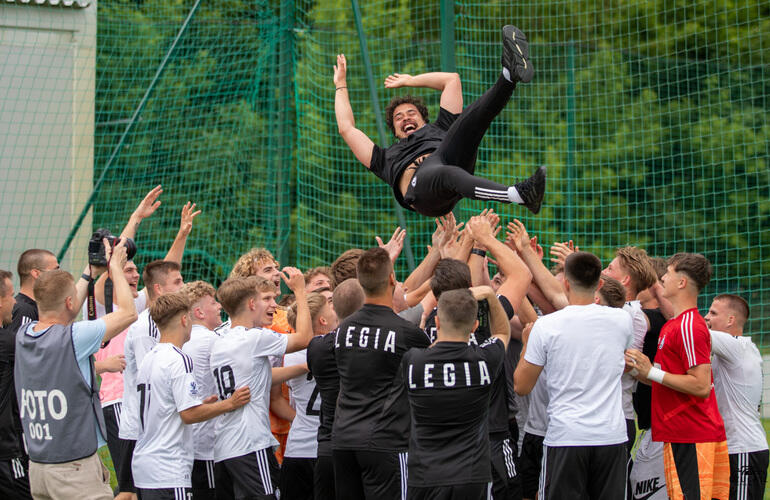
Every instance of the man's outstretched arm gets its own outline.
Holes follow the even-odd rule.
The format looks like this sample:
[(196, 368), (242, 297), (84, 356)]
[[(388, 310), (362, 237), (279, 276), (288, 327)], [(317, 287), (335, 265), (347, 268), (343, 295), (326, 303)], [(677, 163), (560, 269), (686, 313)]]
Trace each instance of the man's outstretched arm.
[(440, 106), (453, 114), (457, 114), (461, 112), (463, 107), (462, 88), (460, 77), (457, 73), (434, 72), (430, 73), (425, 73), (414, 76), (406, 74), (393, 74), (388, 76), (385, 80), (384, 84), (386, 88), (414, 87), (427, 88), (441, 91)]
[(368, 168), (370, 167), (374, 144), (372, 140), (360, 130), (355, 127), (355, 121), (349, 98), (346, 79), (346, 59), (342, 53), (337, 56), (337, 63), (334, 67), (335, 103), (335, 113), (339, 132), (358, 160)]

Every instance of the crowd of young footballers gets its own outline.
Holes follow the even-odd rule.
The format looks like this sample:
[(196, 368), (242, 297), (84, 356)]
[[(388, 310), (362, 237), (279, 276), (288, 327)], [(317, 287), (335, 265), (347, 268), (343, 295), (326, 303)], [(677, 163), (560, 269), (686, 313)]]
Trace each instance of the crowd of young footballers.
[[(767, 442), (759, 418), (762, 357), (743, 329), (750, 311), (746, 301), (734, 294), (717, 295), (703, 318), (696, 300), (711, 278), (711, 265), (702, 255), (681, 253), (663, 261), (636, 247), (621, 247), (605, 268), (595, 255), (577, 250), (570, 241), (550, 247), (554, 268), (544, 266), (542, 248), (517, 219), (507, 224), (505, 242), (499, 240), (500, 218), (489, 209), (459, 225), (451, 215), (439, 218), (427, 256), (402, 283), (393, 270), (406, 234), (400, 229), (376, 248), (346, 250), (332, 265), (306, 271), (280, 266), (268, 249), (252, 249), (239, 258), (227, 279), (217, 287), (202, 281), (183, 283), (181, 257), (197, 211), (188, 204), (183, 210), (181, 228), (167, 257), (147, 264), (141, 272), (145, 288), (138, 290), (139, 271), (120, 243), (113, 248), (107, 272), (87, 268), (77, 283), (46, 250), (27, 250), (19, 260), (20, 293), (14, 298), (10, 272), (0, 273), (0, 311), (2, 315), (2, 460), (0, 483), (4, 498), (41, 498), (112, 498), (100, 461), (89, 471), (82, 460), (105, 441), (116, 469), (119, 497), (148, 499), (279, 498), (287, 499), (426, 498), (564, 499), (763, 498), (768, 460)], [(87, 407), (80, 422), (51, 400), (55, 392), (41, 376), (46, 371), (27, 361), (47, 330), (71, 331), (71, 343), (86, 382), (88, 362), (102, 382), (90, 382), (102, 415), (95, 419)], [(121, 236), (133, 238), (141, 221), (154, 213), (161, 190), (157, 187), (140, 203)], [(93, 280), (96, 319), (71, 323), (80, 309), (88, 317), (83, 290)], [(114, 286), (112, 307), (104, 308), (107, 275)], [(63, 460), (69, 449), (81, 447), (77, 460)], [(281, 280), (292, 292), (280, 298)], [(50, 415), (63, 415), (60, 429)]]

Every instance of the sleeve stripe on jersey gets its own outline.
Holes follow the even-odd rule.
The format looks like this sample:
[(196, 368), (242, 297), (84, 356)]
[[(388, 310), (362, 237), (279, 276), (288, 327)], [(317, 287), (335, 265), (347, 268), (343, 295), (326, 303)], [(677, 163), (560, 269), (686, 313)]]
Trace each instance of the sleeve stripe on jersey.
[(183, 360), (185, 368), (186, 373), (193, 373), (193, 363), (191, 358), (186, 354), (177, 348), (175, 346), (174, 349), (177, 353), (179, 353)]
[(681, 324), (681, 331), (683, 344), (687, 358), (689, 368), (695, 366), (695, 349), (692, 331), (693, 317), (693, 313), (689, 312), (684, 315)]
[(148, 323), (149, 327), (148, 332), (149, 336), (154, 338), (158, 338), (158, 330), (156, 325), (152, 318), (148, 316)]

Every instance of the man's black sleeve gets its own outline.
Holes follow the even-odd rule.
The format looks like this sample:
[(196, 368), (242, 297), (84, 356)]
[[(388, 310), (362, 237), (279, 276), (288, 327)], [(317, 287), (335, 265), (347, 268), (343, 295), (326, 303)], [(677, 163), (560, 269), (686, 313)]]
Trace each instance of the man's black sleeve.
[(385, 162), (386, 164), (385, 152), (386, 150), (382, 148), (375, 144), (373, 148), (372, 155), (370, 162), (369, 170), (382, 180), (389, 182), (386, 178), (384, 174)]
[(449, 129), (459, 116), (459, 114), (454, 114), (450, 112), (443, 108), (440, 108), (438, 116), (436, 120), (435, 125), (445, 131)]

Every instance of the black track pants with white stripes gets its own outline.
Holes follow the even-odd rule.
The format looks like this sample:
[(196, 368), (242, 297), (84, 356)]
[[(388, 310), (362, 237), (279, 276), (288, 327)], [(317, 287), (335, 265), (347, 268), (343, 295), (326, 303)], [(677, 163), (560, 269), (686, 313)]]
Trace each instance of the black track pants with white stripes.
[(407, 491), (407, 453), (354, 450), (333, 450), (333, 454), (336, 494), (338, 500), (358, 499), (375, 500), (393, 500), (398, 499), (405, 500)]
[(31, 500), (30, 486), (28, 472), (28, 459), (25, 457), (19, 457), (0, 461), (0, 498), (7, 499)]

